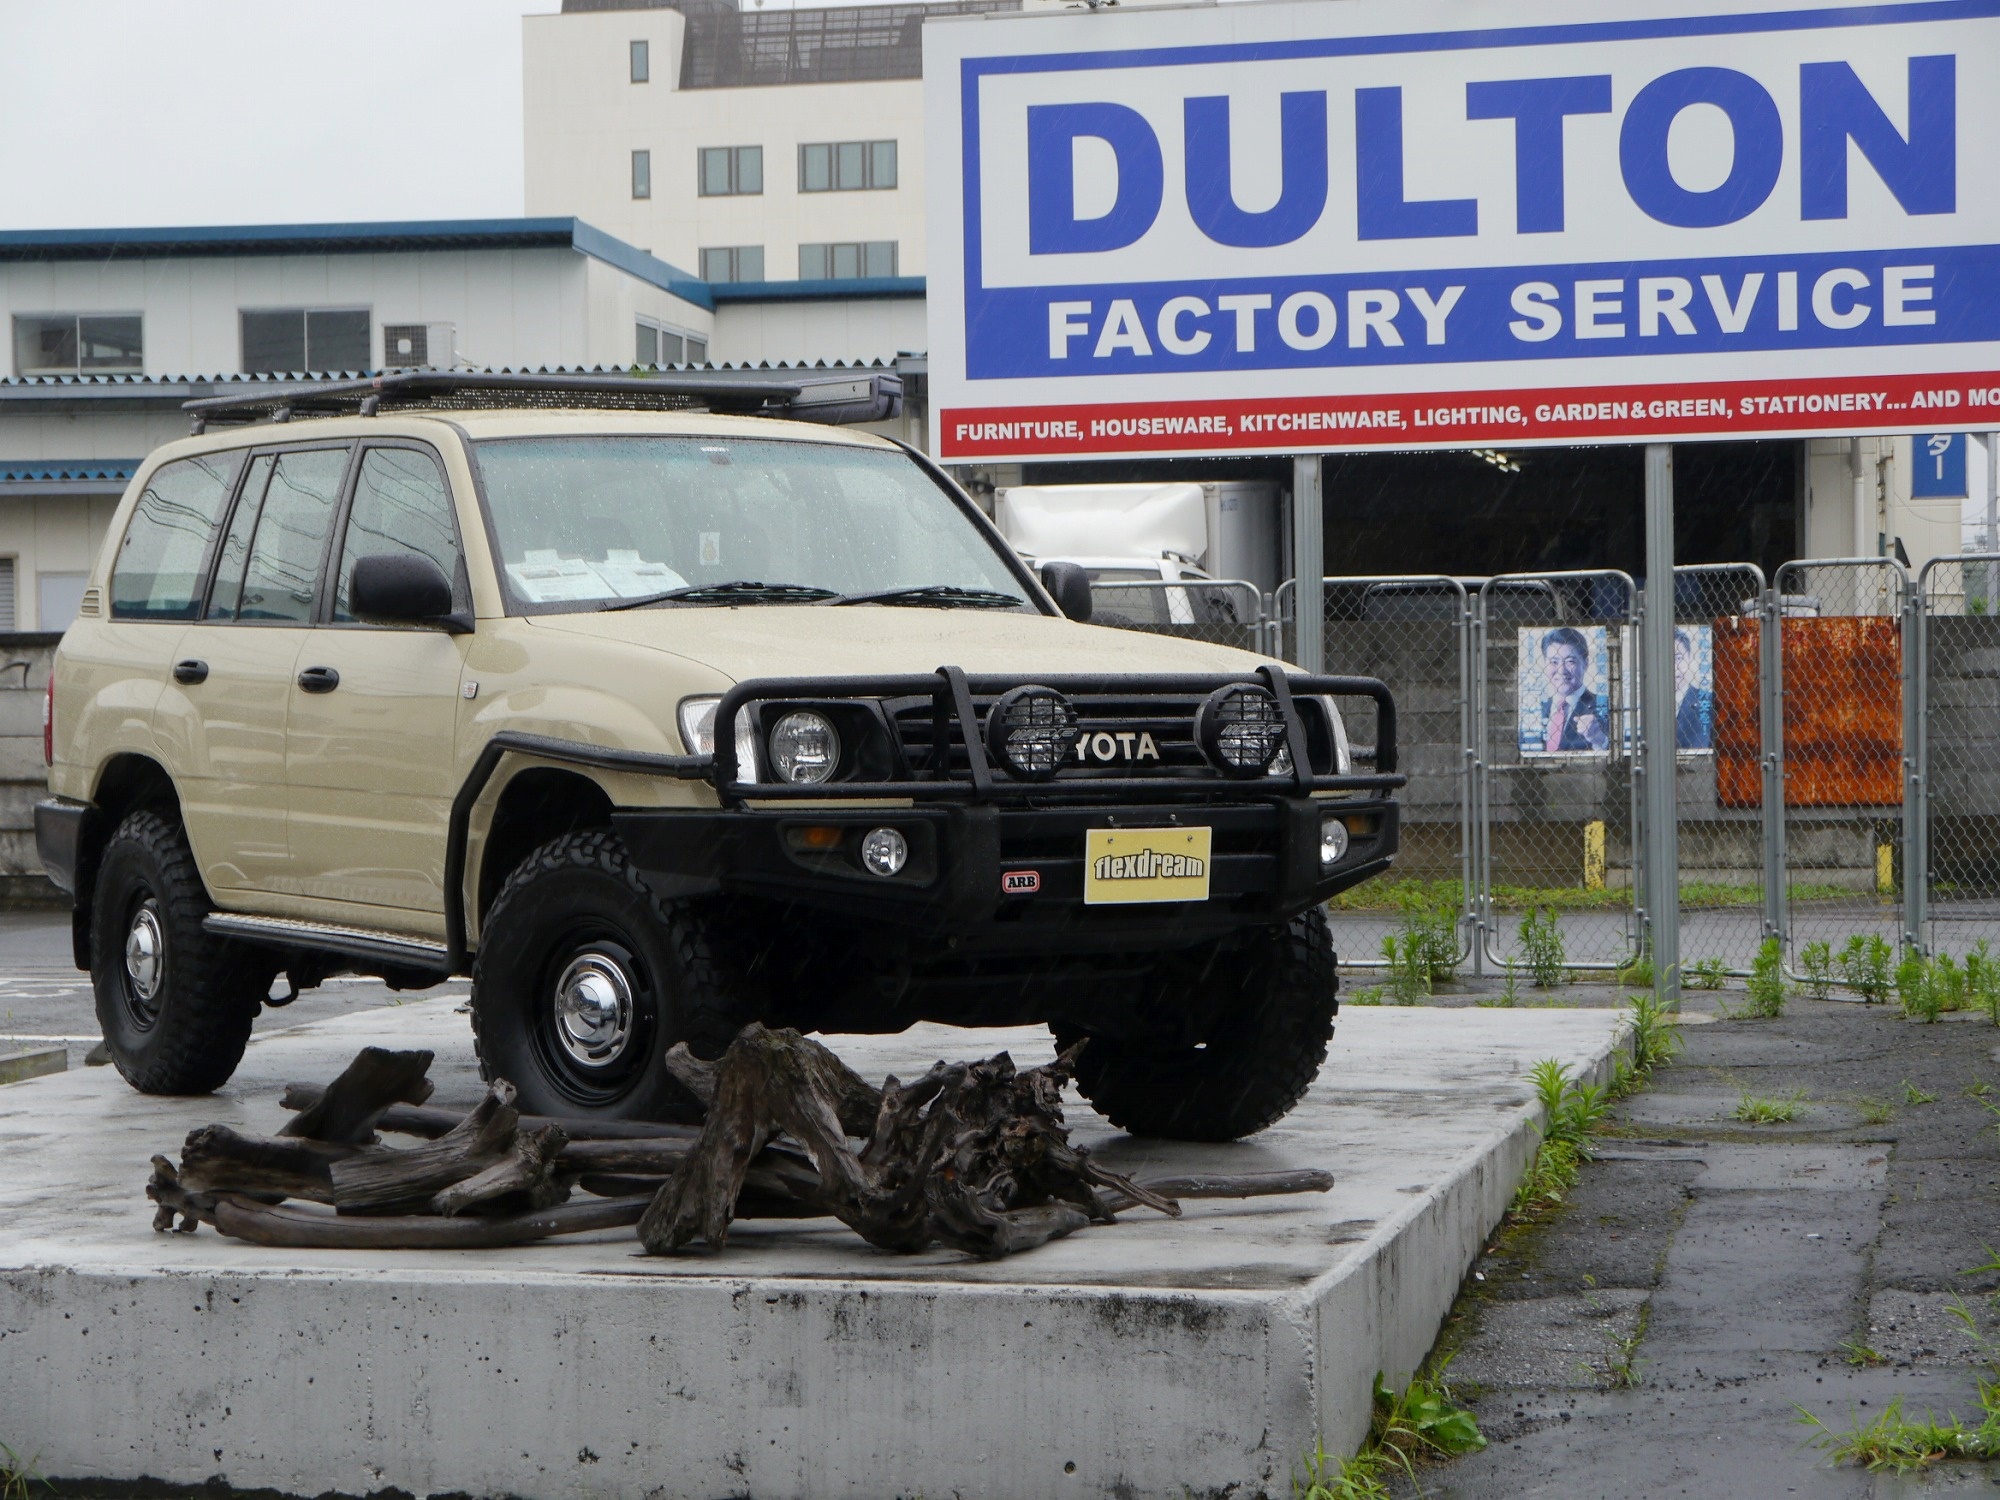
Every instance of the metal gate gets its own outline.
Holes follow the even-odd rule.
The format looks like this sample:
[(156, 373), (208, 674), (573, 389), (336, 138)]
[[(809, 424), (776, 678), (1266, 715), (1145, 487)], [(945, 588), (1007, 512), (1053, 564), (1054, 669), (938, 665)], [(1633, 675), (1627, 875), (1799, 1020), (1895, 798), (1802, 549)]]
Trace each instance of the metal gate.
[(1859, 558), (1787, 562), (1775, 577), (1774, 615), (1781, 646), (1771, 663), (1780, 732), (1771, 736), (1783, 801), (1776, 858), (1788, 961), (1797, 973), (1806, 947), (1823, 942), (1837, 956), (1850, 938), (1878, 936), (1896, 948), (1906, 941), (1903, 876), (1906, 790), (1915, 766), (1905, 674), (1915, 655), (1904, 650), (1915, 610), (1906, 572), (1893, 558)]
[(1497, 576), (1479, 584), (1473, 612), (1475, 716), (1472, 832), (1476, 881), (1474, 911), (1484, 960), (1496, 966), (1532, 966), (1535, 949), (1569, 969), (1622, 968), (1640, 953), (1636, 891), (1638, 814), (1636, 656), (1637, 591), (1630, 576), (1616, 570)]
[(1093, 621), (1105, 625), (1210, 642), (1261, 653), (1267, 651), (1265, 598), (1255, 585), (1246, 581), (1193, 578), (1178, 581), (1100, 578), (1092, 582)]
[(1933, 560), (1922, 569), (1917, 584), (1918, 625), (1913, 687), (1916, 706), (1910, 867), (1924, 872), (1925, 878), (1909, 882), (1918, 899), (1911, 928), (1926, 951), (1960, 957), (1983, 941), (2000, 949), (2000, 554), (1977, 554)]
[(1765, 575), (1755, 564), (1692, 565), (1675, 569), (1675, 776), (1679, 858), (1680, 956), (1683, 965), (1719, 962), (1728, 972), (1745, 973), (1780, 918), (1768, 878), (1777, 833), (1774, 764), (1767, 755), (1768, 686), (1763, 676), (1770, 619)]

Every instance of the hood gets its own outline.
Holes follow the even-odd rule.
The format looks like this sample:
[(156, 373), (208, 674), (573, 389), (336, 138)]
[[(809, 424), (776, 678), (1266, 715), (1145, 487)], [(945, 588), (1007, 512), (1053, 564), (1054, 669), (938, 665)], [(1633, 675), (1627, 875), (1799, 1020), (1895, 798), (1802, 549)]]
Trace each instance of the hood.
[(701, 664), (737, 681), (757, 677), (927, 674), (946, 664), (971, 672), (1016, 675), (1025, 679), (1088, 672), (1247, 672), (1271, 658), (1229, 647), (1132, 630), (1079, 624), (1063, 618), (1002, 611), (881, 606), (757, 606), (660, 608), (585, 614), (530, 616), (526, 622), (536, 627), (648, 647)]

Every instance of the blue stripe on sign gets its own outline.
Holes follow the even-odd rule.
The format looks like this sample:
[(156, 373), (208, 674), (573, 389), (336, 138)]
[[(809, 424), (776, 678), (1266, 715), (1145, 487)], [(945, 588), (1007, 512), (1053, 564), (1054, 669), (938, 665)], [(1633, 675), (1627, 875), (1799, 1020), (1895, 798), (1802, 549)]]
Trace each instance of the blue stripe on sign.
[[(1264, 369), (1396, 366), (1762, 350), (1808, 350), (2000, 340), (2000, 245), (1786, 256), (1763, 256), (982, 290), (968, 295), (968, 377), (979, 379)], [(1539, 282), (1557, 289), (1543, 313), (1528, 314), (1513, 304), (1517, 288)], [(1885, 300), (1885, 269), (1931, 267), (1929, 278), (1903, 271), (1899, 322)], [(1057, 319), (1077, 328), (1060, 359), (1051, 353), (1051, 327)], [(1162, 329), (1162, 312), (1176, 298), (1196, 298), (1208, 312), (1183, 307)], [(1522, 338), (1511, 324), (1533, 331), (1558, 318), (1553, 337)], [(1262, 306), (1222, 309), (1222, 297), (1268, 299)], [(1200, 351), (1175, 355), (1165, 345), (1195, 342), (1209, 335)], [(1319, 314), (1333, 308), (1333, 337), (1325, 340)], [(1641, 280), (1652, 281), (1650, 315), (1641, 306)], [(1376, 314), (1376, 327), (1356, 326), (1355, 312)], [(1281, 313), (1296, 298), (1289, 330), (1280, 330)], [(1086, 310), (1050, 311), (1055, 303), (1089, 303)], [(1428, 321), (1412, 291), (1422, 292), (1434, 311)], [(1448, 312), (1439, 312), (1454, 286), (1464, 288)], [(1402, 343), (1384, 343), (1384, 323)], [(1579, 326), (1580, 309), (1593, 327), (1587, 335)], [(1429, 342), (1440, 319), (1443, 343)], [(1242, 347), (1246, 314), (1251, 347)]]

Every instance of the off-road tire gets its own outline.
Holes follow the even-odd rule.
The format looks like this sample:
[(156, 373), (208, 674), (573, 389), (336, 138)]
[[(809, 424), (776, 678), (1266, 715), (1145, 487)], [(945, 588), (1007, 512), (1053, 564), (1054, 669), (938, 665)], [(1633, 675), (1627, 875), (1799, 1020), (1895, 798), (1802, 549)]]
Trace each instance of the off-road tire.
[[(1093, 1037), (1079, 1060), (1077, 1087), (1108, 1120), (1132, 1134), (1191, 1141), (1226, 1142), (1263, 1130), (1289, 1112), (1304, 1095), (1324, 1061), (1337, 1009), (1337, 974), (1325, 913), (1316, 907), (1209, 964), (1203, 983), (1229, 982), (1232, 989), (1202, 1045), (1173, 1045), (1126, 1038)], [(1155, 1002), (1164, 1013), (1178, 1009), (1170, 987), (1186, 983), (1194, 965), (1176, 964), (1162, 967)], [(1059, 1043), (1075, 1036), (1058, 1031)]]
[[(120, 823), (102, 851), (93, 898), (90, 953), (92, 982), (100, 1027), (113, 1064), (133, 1088), (153, 1095), (197, 1095), (211, 1092), (229, 1079), (243, 1055), (258, 1008), (269, 988), (276, 965), (205, 931), (201, 923), (213, 909), (182, 827), (160, 811), (133, 811)], [(127, 944), (142, 909), (150, 909), (158, 948), (153, 994), (145, 995), (140, 977), (127, 965)]]
[[(527, 1113), (643, 1120), (695, 1120), (701, 1107), (665, 1070), (664, 1053), (683, 1039), (704, 1058), (718, 1055), (738, 1030), (730, 984), (709, 944), (703, 919), (687, 902), (663, 901), (638, 877), (618, 837), (606, 829), (566, 833), (535, 850), (510, 874), (486, 914), (473, 970), (472, 1022), (482, 1077), (506, 1079), (518, 1089), (517, 1107)], [(586, 951), (616, 956), (629, 988), (631, 1019), (628, 1037), (611, 1063), (595, 1068), (579, 1061), (564, 1042), (556, 1000), (562, 971)]]

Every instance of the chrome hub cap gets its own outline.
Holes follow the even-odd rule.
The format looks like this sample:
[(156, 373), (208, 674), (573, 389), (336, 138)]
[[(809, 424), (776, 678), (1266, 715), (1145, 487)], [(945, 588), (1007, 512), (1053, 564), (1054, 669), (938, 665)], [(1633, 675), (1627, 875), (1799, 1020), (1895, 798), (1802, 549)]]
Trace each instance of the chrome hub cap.
[(142, 1001), (153, 1001), (158, 991), (164, 971), (164, 940), (156, 907), (149, 901), (134, 913), (124, 947), (126, 973), (133, 993)]
[(591, 951), (572, 959), (557, 982), (555, 998), (556, 1032), (561, 1045), (573, 1060), (589, 1068), (607, 1067), (621, 1057), (632, 1037), (633, 1007), (632, 986), (622, 967), (609, 956)]

